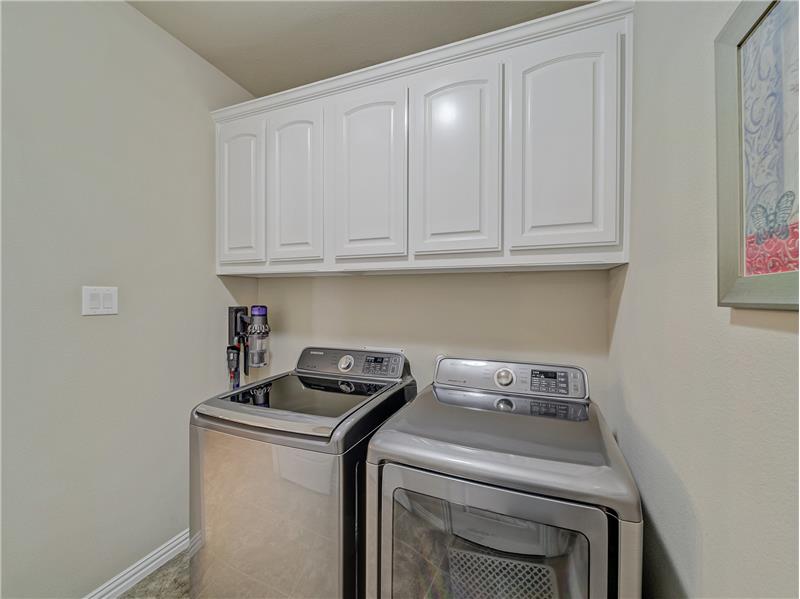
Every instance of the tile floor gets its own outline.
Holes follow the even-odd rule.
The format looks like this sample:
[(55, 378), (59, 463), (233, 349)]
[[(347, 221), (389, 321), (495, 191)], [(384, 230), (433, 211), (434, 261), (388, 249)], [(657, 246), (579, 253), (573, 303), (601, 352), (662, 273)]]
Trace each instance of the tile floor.
[(187, 552), (183, 552), (149, 575), (121, 596), (120, 599), (189, 599), (189, 561)]

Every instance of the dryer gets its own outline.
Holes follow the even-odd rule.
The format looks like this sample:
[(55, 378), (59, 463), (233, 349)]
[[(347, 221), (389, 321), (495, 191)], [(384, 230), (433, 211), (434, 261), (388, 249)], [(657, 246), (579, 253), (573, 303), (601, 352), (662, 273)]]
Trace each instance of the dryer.
[(567, 598), (640, 597), (641, 590), (642, 515), (638, 490), (627, 465), (597, 406), (590, 401), (587, 373), (579, 367), (443, 357), (438, 359), (433, 383), (383, 425), (370, 441), (367, 459), (367, 596), (381, 599), (438, 596), (465, 598)]

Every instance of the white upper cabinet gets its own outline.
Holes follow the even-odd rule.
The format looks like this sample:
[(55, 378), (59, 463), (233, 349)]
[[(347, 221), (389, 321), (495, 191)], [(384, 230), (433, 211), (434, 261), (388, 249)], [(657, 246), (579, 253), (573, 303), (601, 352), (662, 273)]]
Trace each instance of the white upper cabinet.
[(506, 235), (510, 249), (615, 244), (619, 241), (619, 211), (621, 204), (622, 183), (620, 176), (622, 138), (619, 119), (624, 105), (623, 52), (624, 22), (613, 22), (520, 46), (506, 54), (508, 87), (507, 137), (509, 142)]
[(252, 117), (222, 124), (218, 127), (217, 194), (218, 257), (219, 263), (261, 262), (265, 260), (265, 212), (263, 168), (264, 117)]
[(502, 113), (500, 103), (502, 80), (502, 66), (495, 55), (439, 67), (415, 76), (410, 81), (410, 200), (412, 248), (415, 254), (483, 251), (500, 249), (501, 176), (501, 147)]
[(316, 101), (274, 111), (267, 115), (267, 162), (266, 177), (268, 215), (268, 255), (270, 262), (323, 259), (323, 204), (322, 105)]
[(336, 257), (364, 257), (401, 256), (406, 254), (407, 219), (406, 166), (406, 116), (407, 92), (403, 81), (393, 81), (386, 84), (369, 86), (334, 96), (326, 113), (326, 159), (329, 178), (326, 184), (332, 216), (333, 233)]
[(213, 112), (217, 127), (217, 273), (235, 275), (275, 275), (308, 273), (609, 268), (629, 261), (630, 221), (633, 3), (625, 0), (606, 0), (396, 60)]

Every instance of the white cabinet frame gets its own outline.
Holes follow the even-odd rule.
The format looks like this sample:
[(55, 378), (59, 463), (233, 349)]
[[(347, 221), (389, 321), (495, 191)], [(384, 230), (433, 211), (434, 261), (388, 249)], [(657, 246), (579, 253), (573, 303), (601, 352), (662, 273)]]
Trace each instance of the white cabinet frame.
[(260, 262), (265, 261), (265, 211), (263, 155), (264, 119), (258, 116), (218, 125), (217, 142), (217, 258), (219, 263), (237, 263)]
[(328, 202), (333, 215), (332, 222), (336, 258), (402, 256), (407, 253), (407, 88), (401, 80), (388, 83), (361, 88), (335, 96), (331, 101), (327, 115), (326, 148)]
[(515, 249), (567, 246), (614, 245), (619, 241), (619, 212), (624, 186), (619, 166), (624, 139), (620, 136), (625, 95), (623, 69), (625, 64), (624, 23), (609, 23), (587, 30), (565, 34), (514, 49), (505, 55), (508, 65), (507, 127), (509, 176), (506, 193), (508, 209), (506, 225), (509, 247)]
[(267, 177), (268, 242), (270, 262), (318, 259), (323, 259), (323, 146), (322, 142), (323, 114), (321, 103), (309, 103), (283, 109), (268, 115), (267, 128)]
[(436, 68), (415, 77), (410, 81), (410, 193), (411, 235), (414, 254), (453, 253), (499, 250), (501, 241), (500, 220), (502, 201), (502, 108), (503, 66), (495, 55)]

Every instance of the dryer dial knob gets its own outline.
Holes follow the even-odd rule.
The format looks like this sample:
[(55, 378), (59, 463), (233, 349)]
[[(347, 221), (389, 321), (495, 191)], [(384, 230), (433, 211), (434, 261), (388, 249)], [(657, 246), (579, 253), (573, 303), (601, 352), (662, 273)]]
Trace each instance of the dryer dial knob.
[(513, 383), (515, 379), (513, 372), (507, 368), (502, 368), (495, 372), (494, 377), (496, 384), (502, 387), (507, 387)]
[(338, 363), (338, 367), (340, 371), (345, 372), (349, 371), (353, 367), (354, 363), (354, 359), (352, 355), (347, 354), (341, 357)]
[(506, 398), (501, 398), (496, 402), (495, 407), (500, 411), (509, 412), (514, 410), (514, 405), (512, 401)]

